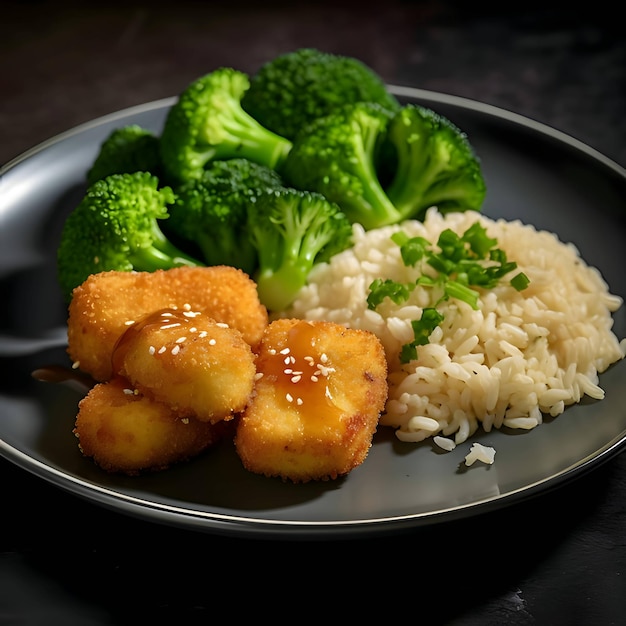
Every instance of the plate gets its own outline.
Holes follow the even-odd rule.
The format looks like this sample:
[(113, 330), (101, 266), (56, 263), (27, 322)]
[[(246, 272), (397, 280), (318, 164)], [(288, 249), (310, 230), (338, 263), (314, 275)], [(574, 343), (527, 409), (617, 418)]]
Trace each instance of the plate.
[[(0, 454), (23, 469), (71, 493), (121, 513), (189, 529), (240, 536), (287, 538), (358, 536), (406, 529), (484, 513), (551, 489), (599, 465), (623, 449), (626, 439), (626, 362), (620, 361), (600, 377), (607, 396), (600, 403), (586, 400), (530, 431), (481, 433), (472, 439), (497, 449), (495, 464), (463, 466), (470, 443), (442, 453), (430, 442), (411, 444), (399, 442), (390, 429), (379, 429), (366, 462), (341, 480), (295, 485), (245, 472), (230, 441), (192, 461), (163, 472), (134, 478), (104, 474), (80, 454), (72, 430), (78, 402), (84, 391), (70, 385), (43, 383), (30, 376), (34, 369), (51, 364), (67, 365), (65, 327), (66, 313), (55, 277), (55, 250), (64, 219), (83, 195), (86, 171), (98, 152), (101, 141), (115, 128), (133, 122), (159, 133), (172, 98), (128, 109), (96, 120), (47, 141), (6, 165), (0, 173), (0, 281), (3, 303), (0, 315), (0, 362), (4, 373), (0, 385)], [(587, 262), (599, 268), (615, 294), (625, 298), (626, 171), (594, 150), (553, 129), (498, 108), (457, 97), (393, 85), (389, 88), (404, 102), (415, 102), (434, 108), (466, 132), (481, 159), (488, 189), (484, 212), (487, 216), (518, 219), (558, 233), (562, 240), (574, 242)], [(615, 333), (621, 338), (626, 334), (626, 318), (623, 308), (615, 315)]]

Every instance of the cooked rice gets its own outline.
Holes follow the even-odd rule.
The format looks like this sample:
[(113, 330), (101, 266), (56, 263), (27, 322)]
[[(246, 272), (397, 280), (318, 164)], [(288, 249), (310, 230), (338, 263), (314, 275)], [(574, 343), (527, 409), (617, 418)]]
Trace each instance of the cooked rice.
[[(585, 395), (599, 400), (605, 396), (597, 375), (626, 355), (626, 340), (619, 341), (613, 331), (613, 313), (622, 305), (622, 298), (611, 294), (599, 270), (586, 264), (573, 244), (561, 242), (556, 235), (516, 221), (494, 220), (474, 211), (443, 215), (431, 208), (424, 222), (413, 221), (365, 232), (358, 224), (354, 228), (354, 246), (315, 268), (291, 309), (281, 315), (312, 319), (325, 319), (374, 332), (383, 342), (389, 363), (389, 398), (379, 424), (395, 428), (399, 440), (417, 442), (432, 437), (449, 440), (458, 446), (481, 427), (485, 432), (503, 427), (529, 429), (541, 424), (543, 415), (556, 416)], [(497, 244), (530, 280), (528, 288), (519, 293), (505, 279), (494, 289), (481, 292), (478, 311), (455, 298), (437, 305), (445, 321), (431, 333), (429, 344), (417, 347), (417, 360), (403, 365), (399, 361), (400, 346), (413, 340), (411, 320), (419, 319), (423, 308), (433, 305), (430, 290), (417, 286), (406, 303), (397, 306), (388, 298), (374, 311), (367, 309), (369, 286), (376, 277), (406, 283), (416, 281), (418, 269), (403, 265), (399, 248), (389, 237), (401, 228), (409, 237), (422, 236), (435, 244), (442, 230), (450, 228), (460, 235), (477, 219), (486, 228), (488, 236), (497, 238)]]

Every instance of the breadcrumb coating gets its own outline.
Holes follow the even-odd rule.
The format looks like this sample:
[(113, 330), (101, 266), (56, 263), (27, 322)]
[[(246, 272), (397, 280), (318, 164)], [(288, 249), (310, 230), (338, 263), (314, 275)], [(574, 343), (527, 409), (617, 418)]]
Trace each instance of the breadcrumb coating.
[(134, 475), (148, 471), (163, 470), (175, 463), (188, 460), (215, 445), (231, 432), (231, 424), (226, 422), (215, 424), (176, 416), (167, 405), (140, 394), (123, 377), (117, 377), (109, 382), (96, 384), (80, 402), (73, 432), (79, 440), (79, 448), (84, 455), (93, 459), (95, 463), (107, 472)]
[(90, 375), (97, 381), (105, 381), (112, 377), (111, 356), (117, 340), (132, 323), (157, 310), (165, 308), (181, 309), (190, 308), (240, 331), (245, 341), (254, 349), (257, 345), (268, 322), (268, 312), (260, 302), (254, 281), (241, 270), (228, 266), (197, 267), (183, 267), (152, 272), (132, 272), (110, 271), (92, 275), (74, 291), (68, 310), (68, 354), (77, 368)]
[(348, 329), (332, 322), (280, 319), (270, 323), (266, 329), (258, 351), (255, 393), (238, 421), (235, 439), (236, 449), (245, 468), (253, 472), (298, 483), (334, 479), (347, 474), (362, 463), (368, 454), (387, 395), (387, 363), (382, 345), (375, 335), (366, 331)]
[(182, 311), (178, 309), (163, 309), (150, 314), (128, 327), (115, 346), (112, 361), (114, 373), (125, 377), (141, 392), (167, 404), (176, 415), (211, 422), (231, 419), (244, 409), (252, 393), (256, 371), (254, 353), (239, 331), (217, 322), (203, 314), (186, 308)]

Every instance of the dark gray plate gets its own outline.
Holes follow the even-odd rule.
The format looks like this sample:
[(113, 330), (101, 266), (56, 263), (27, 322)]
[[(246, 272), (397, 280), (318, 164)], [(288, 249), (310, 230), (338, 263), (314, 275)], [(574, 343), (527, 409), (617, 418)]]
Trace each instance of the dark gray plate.
[[(491, 467), (478, 463), (466, 469), (463, 462), (470, 443), (443, 454), (430, 443), (402, 444), (389, 429), (381, 429), (364, 464), (342, 480), (294, 486), (245, 472), (230, 443), (189, 463), (158, 474), (133, 478), (105, 475), (80, 454), (71, 431), (81, 391), (70, 386), (38, 382), (29, 375), (36, 368), (53, 363), (67, 364), (64, 348), (65, 310), (56, 284), (54, 255), (63, 219), (82, 196), (86, 171), (96, 155), (101, 141), (115, 128), (132, 122), (160, 132), (171, 98), (115, 113), (51, 139), (8, 164), (0, 173), (0, 286), (2, 297), (0, 324), (0, 454), (26, 470), (70, 492), (120, 512), (153, 521), (203, 531), (260, 537), (338, 537), (397, 530), (482, 513), (553, 488), (598, 465), (620, 451), (626, 439), (626, 363), (620, 362), (600, 377), (607, 396), (602, 402), (585, 401), (530, 432), (515, 433), (501, 431), (479, 435), (476, 440), (496, 448), (496, 462)], [(491, 217), (518, 218), (554, 232), (577, 245), (586, 261), (600, 269), (615, 294), (625, 297), (626, 171), (588, 147), (559, 132), (502, 110), (464, 99), (402, 87), (390, 87), (402, 99), (430, 106), (464, 129), (482, 160), (488, 188), (484, 212)], [(615, 317), (615, 332), (620, 338), (626, 334), (626, 316), (622, 307)]]

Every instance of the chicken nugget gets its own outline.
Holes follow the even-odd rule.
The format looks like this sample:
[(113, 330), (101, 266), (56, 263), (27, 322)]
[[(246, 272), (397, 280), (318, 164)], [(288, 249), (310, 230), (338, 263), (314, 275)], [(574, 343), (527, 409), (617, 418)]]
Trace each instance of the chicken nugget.
[(227, 423), (212, 424), (191, 419), (176, 417), (167, 406), (135, 392), (127, 381), (119, 376), (109, 382), (96, 384), (80, 402), (74, 430), (82, 453), (107, 472), (135, 475), (145, 471), (155, 471), (165, 469), (173, 464), (190, 459), (218, 443), (230, 432), (231, 425)]
[(152, 272), (133, 272), (109, 271), (92, 275), (74, 290), (68, 309), (68, 354), (77, 367), (98, 381), (108, 380), (112, 376), (111, 355), (116, 342), (128, 325), (150, 313), (163, 308), (183, 308), (186, 304), (191, 308), (241, 331), (244, 338), (253, 348), (257, 345), (268, 322), (267, 309), (260, 303), (255, 282), (241, 270), (228, 266), (182, 267)]
[(238, 421), (235, 438), (236, 450), (245, 468), (253, 472), (298, 483), (314, 480), (329, 480), (347, 474), (363, 462), (368, 454), (387, 396), (387, 362), (382, 344), (374, 334), (361, 330), (353, 330), (332, 322), (280, 319), (270, 323), (266, 329), (257, 356), (257, 380), (253, 397)]
[(213, 422), (230, 419), (243, 410), (253, 390), (256, 371), (254, 353), (239, 331), (217, 322), (203, 314), (186, 308), (182, 309), (165, 309), (152, 313), (128, 327), (114, 347), (112, 358), (113, 372), (126, 378), (141, 392), (169, 405), (178, 416)]

